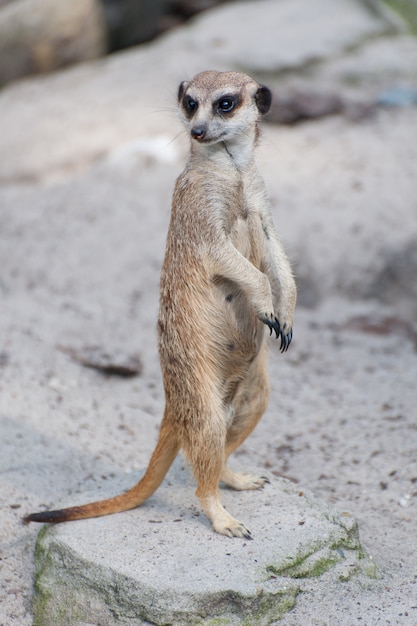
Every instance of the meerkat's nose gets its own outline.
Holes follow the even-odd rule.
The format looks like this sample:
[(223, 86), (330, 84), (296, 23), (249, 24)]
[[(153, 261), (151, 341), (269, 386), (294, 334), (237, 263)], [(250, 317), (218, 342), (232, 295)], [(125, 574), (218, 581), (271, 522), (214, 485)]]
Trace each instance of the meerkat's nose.
[(201, 126), (193, 127), (191, 130), (191, 136), (195, 139), (199, 141), (201, 141), (205, 138), (207, 130), (206, 126)]

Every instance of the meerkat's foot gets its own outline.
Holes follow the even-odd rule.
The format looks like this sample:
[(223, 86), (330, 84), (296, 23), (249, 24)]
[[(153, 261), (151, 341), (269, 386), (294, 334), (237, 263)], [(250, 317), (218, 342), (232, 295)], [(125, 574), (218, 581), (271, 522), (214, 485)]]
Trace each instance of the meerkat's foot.
[(225, 510), (217, 496), (213, 496), (206, 498), (199, 498), (203, 509), (212, 522), (213, 528), (217, 533), (230, 537), (238, 537), (250, 540), (252, 539), (251, 532), (247, 529), (245, 525), (237, 520)]
[(213, 527), (216, 532), (232, 538), (233, 537), (237, 537), (244, 538), (249, 540), (253, 539), (252, 538), (251, 532), (247, 529), (245, 525), (237, 520), (229, 514), (224, 510), (224, 513), (212, 521)]
[(232, 471), (227, 467), (223, 469), (220, 479), (222, 482), (231, 488), (237, 490), (255, 490), (263, 488), (265, 484), (270, 483), (270, 480), (266, 477), (253, 474), (238, 473)]

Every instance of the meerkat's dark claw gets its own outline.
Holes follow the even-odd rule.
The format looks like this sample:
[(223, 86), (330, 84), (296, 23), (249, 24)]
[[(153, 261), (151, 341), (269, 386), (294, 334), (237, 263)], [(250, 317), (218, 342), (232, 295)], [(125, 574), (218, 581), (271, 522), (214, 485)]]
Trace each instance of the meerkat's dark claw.
[(281, 353), (285, 352), (287, 351), (292, 340), (293, 331), (291, 327), (288, 332), (285, 332), (286, 324), (281, 328), (281, 326), (278, 319), (275, 317), (274, 329), (276, 333), (276, 338), (280, 340), (280, 349)]
[(280, 333), (280, 326), (278, 321), (277, 318), (271, 319), (269, 317), (266, 313), (262, 318), (261, 321), (266, 325), (267, 325), (270, 331), (270, 335), (272, 335), (272, 331), (276, 332), (275, 333), (277, 339), (278, 338)]
[(280, 350), (282, 353), (287, 351), (292, 340), (293, 332), (291, 327), (288, 332), (285, 332), (286, 324), (282, 327), (282, 329), (279, 321), (277, 317), (274, 317), (273, 321), (267, 314), (260, 320), (266, 325), (267, 325), (270, 331), (270, 336), (274, 330), (277, 339), (280, 339)]
[(287, 350), (288, 346), (288, 342), (287, 335), (283, 332), (285, 331), (281, 330), (280, 335), (281, 344), (280, 345), (280, 349), (281, 353), (285, 352)]
[(281, 351), (282, 353), (287, 351), (289, 347), (292, 340), (293, 332), (291, 327), (287, 334), (285, 334), (281, 332)]

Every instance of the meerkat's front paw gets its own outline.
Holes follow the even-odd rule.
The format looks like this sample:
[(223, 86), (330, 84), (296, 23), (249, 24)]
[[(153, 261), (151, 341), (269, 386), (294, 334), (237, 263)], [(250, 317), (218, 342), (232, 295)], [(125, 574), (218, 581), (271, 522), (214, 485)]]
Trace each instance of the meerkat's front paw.
[(260, 320), (270, 329), (270, 335), (272, 335), (272, 331), (274, 331), (277, 339), (279, 338), (281, 343), (280, 347), (281, 353), (287, 350), (292, 340), (293, 334), (292, 327), (287, 327), (286, 322), (282, 327), (277, 317), (273, 314), (266, 314), (266, 313), (260, 316)]
[(275, 333), (277, 338), (279, 337), (280, 327), (278, 320), (273, 313), (263, 313), (258, 316), (260, 320), (261, 321), (266, 325), (267, 325), (270, 331), (270, 335), (272, 335), (273, 330)]

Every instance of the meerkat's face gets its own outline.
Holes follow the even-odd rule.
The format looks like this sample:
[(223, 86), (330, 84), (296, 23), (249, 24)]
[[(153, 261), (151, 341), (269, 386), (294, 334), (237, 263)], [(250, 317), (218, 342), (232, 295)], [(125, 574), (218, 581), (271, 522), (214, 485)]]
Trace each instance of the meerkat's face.
[(243, 137), (252, 141), (257, 133), (257, 124), (261, 116), (268, 112), (271, 102), (271, 91), (266, 87), (262, 86), (245, 74), (234, 72), (225, 72), (207, 71), (199, 74), (190, 81), (181, 83), (178, 94), (178, 100), (185, 124), (194, 140), (203, 144), (212, 144), (229, 141)]

